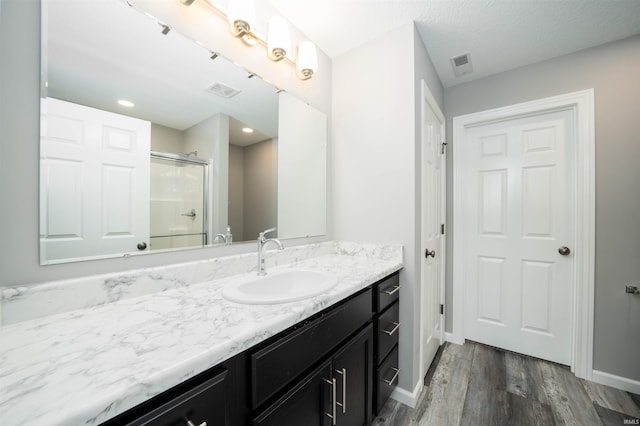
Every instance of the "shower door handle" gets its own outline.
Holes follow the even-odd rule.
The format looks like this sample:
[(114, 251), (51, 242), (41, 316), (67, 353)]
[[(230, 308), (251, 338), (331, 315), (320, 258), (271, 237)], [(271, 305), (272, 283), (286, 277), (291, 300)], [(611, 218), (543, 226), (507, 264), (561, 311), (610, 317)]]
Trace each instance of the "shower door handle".
[(191, 209), (191, 211), (187, 213), (181, 214), (181, 216), (184, 216), (191, 217), (192, 220), (195, 220), (196, 216), (196, 212), (195, 209)]

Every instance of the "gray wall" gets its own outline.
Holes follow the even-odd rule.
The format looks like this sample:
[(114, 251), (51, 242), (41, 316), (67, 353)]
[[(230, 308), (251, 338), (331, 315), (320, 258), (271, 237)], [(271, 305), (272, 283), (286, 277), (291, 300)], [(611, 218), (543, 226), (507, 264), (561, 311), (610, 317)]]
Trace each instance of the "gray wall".
[(348, 52), (333, 61), (332, 119), (333, 165), (334, 234), (339, 240), (385, 243), (401, 243), (404, 247), (404, 267), (400, 276), (402, 286), (400, 297), (400, 387), (411, 394), (419, 382), (420, 272), (420, 256), (416, 256), (419, 239), (420, 208), (419, 187), (420, 183), (419, 152), (419, 111), (420, 82), (423, 78), (431, 85), (436, 99), (442, 100), (443, 89), (412, 23), (408, 23), (384, 36)]
[(244, 190), (243, 194), (244, 222), (243, 226), (245, 238), (255, 240), (260, 232), (277, 225), (277, 175), (277, 144), (275, 139), (271, 139), (244, 147)]
[[(640, 297), (624, 294), (624, 284), (640, 282), (640, 171), (640, 36), (590, 49), (446, 89), (445, 94), (445, 107), (448, 141), (452, 142), (451, 125), (453, 117), (484, 110), (590, 88), (595, 90), (596, 170), (596, 238), (594, 369), (635, 380), (640, 380)], [(447, 306), (452, 307), (452, 263), (447, 264)], [(448, 194), (452, 194), (452, 155), (449, 159)], [(452, 206), (449, 198), (447, 223), (452, 224)], [(447, 329), (451, 330), (451, 309), (447, 309)], [(451, 249), (451, 232), (447, 241)]]
[[(40, 50), (40, 2), (36, 0), (0, 0), (0, 153), (0, 282), (0, 286), (22, 285), (96, 274), (121, 271), (255, 251), (255, 244), (250, 243), (231, 246), (118, 258), (58, 265), (39, 266), (39, 247), (38, 220)], [(246, 66), (298, 97), (304, 99), (330, 116), (331, 100), (331, 60), (319, 50), (319, 70), (314, 78), (305, 82), (298, 80), (289, 73), (280, 73), (259, 49), (248, 49), (227, 33), (215, 41), (232, 61)], [(287, 246), (331, 239), (331, 215), (329, 215), (328, 236), (290, 240)], [(174, 14), (172, 18), (177, 26), (188, 24), (176, 22), (183, 18)], [(154, 2), (154, 4), (171, 6), (174, 2)], [(290, 25), (291, 32), (298, 31)]]
[(243, 202), (244, 198), (244, 148), (231, 144), (229, 146), (229, 189), (228, 193), (229, 197), (229, 210), (228, 219), (231, 229), (234, 241), (242, 241), (245, 239), (244, 232), (244, 206)]

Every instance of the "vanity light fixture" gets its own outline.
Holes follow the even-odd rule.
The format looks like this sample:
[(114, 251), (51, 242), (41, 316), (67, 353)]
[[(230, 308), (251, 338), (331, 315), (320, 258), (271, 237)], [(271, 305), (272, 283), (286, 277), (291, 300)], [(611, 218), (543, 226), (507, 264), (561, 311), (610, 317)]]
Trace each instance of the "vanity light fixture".
[[(223, 16), (227, 20), (233, 35), (241, 40), (248, 46), (254, 46), (258, 43), (266, 47), (268, 58), (275, 62), (284, 61), (295, 66), (297, 76), (302, 80), (308, 80), (316, 73), (318, 65), (316, 47), (311, 41), (302, 41), (297, 49), (297, 58), (293, 59), (293, 51), (287, 22), (282, 17), (272, 17), (269, 21), (266, 39), (255, 31), (256, 14), (253, 0), (229, 0), (228, 8), (226, 12), (220, 9), (209, 0), (199, 0), (205, 5), (211, 8), (219, 15)], [(184, 6), (189, 6), (197, 0), (179, 0)]]
[(130, 108), (134, 107), (134, 103), (128, 100), (122, 99), (121, 99), (117, 101), (118, 104), (125, 107)]
[(228, 9), (227, 18), (231, 27), (232, 34), (237, 37), (242, 37), (251, 32), (251, 30), (255, 28), (256, 16), (253, 0), (233, 0), (229, 2)]
[(267, 52), (271, 60), (276, 61), (280, 61), (286, 57), (287, 53), (291, 51), (291, 43), (289, 35), (288, 25), (284, 19), (280, 17), (272, 17), (269, 22), (267, 40)]
[(296, 64), (297, 73), (299, 78), (303, 80), (306, 80), (312, 77), (317, 70), (317, 59), (315, 47), (310, 41), (302, 41), (298, 48), (298, 58)]

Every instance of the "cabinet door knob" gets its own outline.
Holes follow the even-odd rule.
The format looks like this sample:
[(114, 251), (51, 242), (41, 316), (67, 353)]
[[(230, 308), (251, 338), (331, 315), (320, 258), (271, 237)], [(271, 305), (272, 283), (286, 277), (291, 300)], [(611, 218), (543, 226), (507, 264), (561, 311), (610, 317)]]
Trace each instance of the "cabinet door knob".
[(384, 293), (388, 295), (392, 295), (399, 291), (400, 287), (401, 286), (397, 285), (393, 287), (393, 290), (385, 290)]
[(400, 371), (400, 369), (396, 368), (392, 368), (395, 372), (394, 376), (389, 380), (384, 380), (385, 383), (391, 386), (398, 376)]
[(391, 330), (384, 330), (382, 331), (390, 336), (394, 334), (398, 329), (400, 325), (401, 324), (397, 322), (393, 322), (394, 326), (395, 327)]
[(346, 393), (347, 383), (347, 371), (344, 367), (340, 370), (336, 370), (336, 373), (340, 374), (342, 377), (342, 402), (336, 402), (341, 408), (342, 406), (342, 413), (345, 414), (346, 412), (346, 406), (347, 396), (346, 398), (347, 392)]
[(332, 380), (324, 379), (323, 380), (327, 383), (331, 385), (332, 389), (332, 410), (331, 414), (324, 412), (325, 415), (332, 419), (332, 426), (336, 426), (337, 414), (337, 408), (336, 385), (336, 380), (334, 377)]

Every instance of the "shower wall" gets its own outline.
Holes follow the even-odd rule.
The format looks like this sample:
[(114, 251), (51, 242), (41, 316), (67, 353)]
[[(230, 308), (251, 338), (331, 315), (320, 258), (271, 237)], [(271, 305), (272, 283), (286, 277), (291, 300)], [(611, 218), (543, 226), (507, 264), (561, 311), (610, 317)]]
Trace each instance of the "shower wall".
[(152, 157), (151, 162), (150, 204), (150, 249), (155, 250), (185, 247), (194, 247), (201, 246), (207, 243), (204, 208), (205, 176), (205, 166)]

